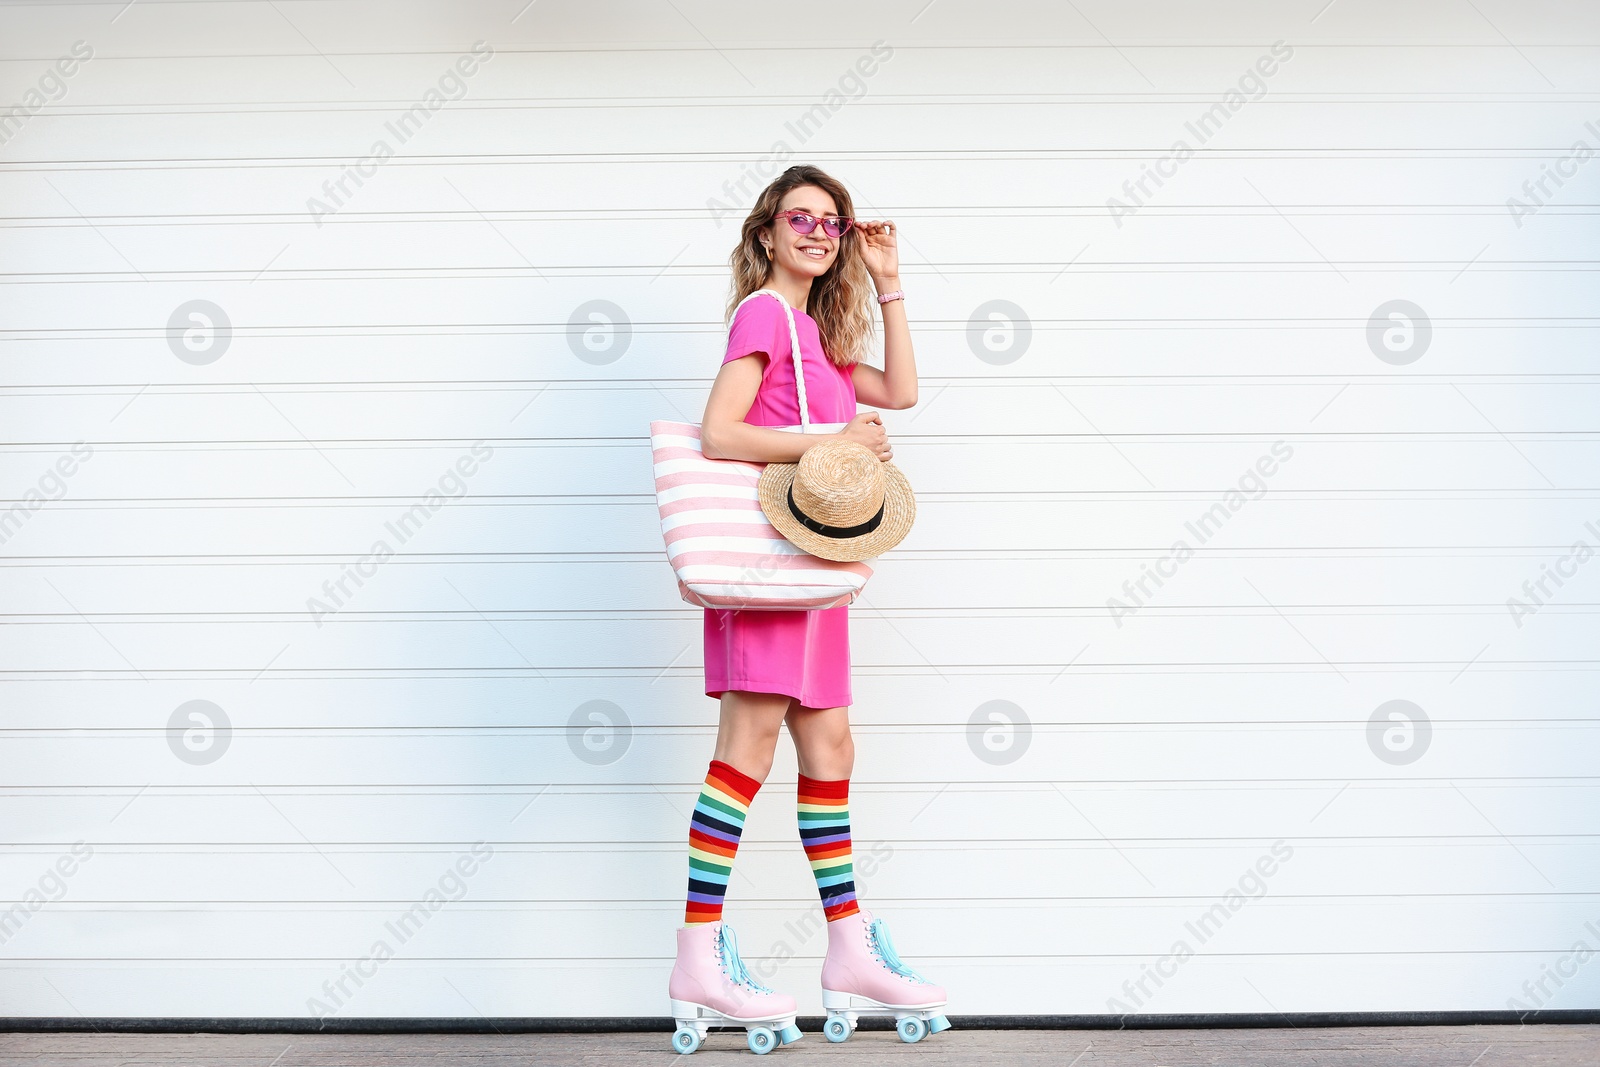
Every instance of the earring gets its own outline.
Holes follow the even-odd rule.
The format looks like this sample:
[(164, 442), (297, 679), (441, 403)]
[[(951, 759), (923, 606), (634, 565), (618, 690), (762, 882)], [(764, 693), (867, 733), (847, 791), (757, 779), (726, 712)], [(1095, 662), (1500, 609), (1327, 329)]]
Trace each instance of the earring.
[(765, 252), (766, 256), (770, 261), (773, 255), (771, 245), (763, 245)]

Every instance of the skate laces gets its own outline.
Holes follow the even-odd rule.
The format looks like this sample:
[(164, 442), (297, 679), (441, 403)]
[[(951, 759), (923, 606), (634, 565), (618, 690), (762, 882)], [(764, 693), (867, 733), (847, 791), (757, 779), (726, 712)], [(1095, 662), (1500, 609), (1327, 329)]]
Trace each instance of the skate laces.
[(721, 960), (724, 972), (734, 982), (761, 993), (773, 993), (774, 991), (755, 980), (746, 968), (738, 953), (736, 935), (730, 927), (723, 925), (721, 929)]
[(869, 926), (869, 931), (877, 952), (887, 967), (895, 973), (925, 984), (932, 984), (926, 978), (904, 963), (897, 955), (890, 940), (887, 928), (882, 919), (873, 919)]

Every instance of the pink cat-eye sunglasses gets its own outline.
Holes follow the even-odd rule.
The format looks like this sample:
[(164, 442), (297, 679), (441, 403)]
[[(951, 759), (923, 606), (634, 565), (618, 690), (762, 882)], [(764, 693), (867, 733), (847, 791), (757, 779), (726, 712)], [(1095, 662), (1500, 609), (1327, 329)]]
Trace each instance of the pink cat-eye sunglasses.
[(773, 219), (787, 218), (794, 231), (802, 235), (812, 234), (820, 221), (824, 232), (828, 237), (837, 239), (849, 230), (855, 221), (851, 218), (842, 216), (830, 216), (821, 219), (803, 210), (792, 209), (776, 214)]

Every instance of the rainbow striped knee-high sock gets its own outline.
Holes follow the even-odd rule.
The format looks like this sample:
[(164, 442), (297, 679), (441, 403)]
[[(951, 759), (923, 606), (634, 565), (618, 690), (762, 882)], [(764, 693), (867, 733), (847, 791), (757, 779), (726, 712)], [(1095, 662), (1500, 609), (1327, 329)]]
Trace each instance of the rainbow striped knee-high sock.
[(692, 817), (689, 835), (689, 868), (685, 926), (720, 921), (731, 869), (749, 808), (761, 784), (724, 761), (712, 759)]
[(849, 779), (819, 780), (800, 774), (797, 792), (797, 813), (800, 837), (817, 883), (827, 922), (831, 922), (860, 912), (855, 891), (848, 809)]

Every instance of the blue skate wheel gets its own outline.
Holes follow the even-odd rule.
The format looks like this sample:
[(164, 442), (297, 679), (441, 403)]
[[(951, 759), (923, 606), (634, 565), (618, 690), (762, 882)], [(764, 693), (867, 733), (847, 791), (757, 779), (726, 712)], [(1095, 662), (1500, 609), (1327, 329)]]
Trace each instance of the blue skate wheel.
[(777, 1037), (770, 1028), (763, 1026), (749, 1028), (747, 1042), (752, 1052), (758, 1055), (765, 1055), (778, 1045)]
[(841, 1043), (847, 1040), (851, 1032), (851, 1028), (846, 1017), (839, 1015), (831, 1015), (826, 1021), (824, 1027), (824, 1034), (828, 1041), (835, 1043)]
[(679, 1027), (675, 1032), (672, 1039), (672, 1045), (675, 1051), (681, 1054), (692, 1054), (699, 1048), (701, 1041), (699, 1033), (691, 1027)]
[(950, 1028), (951, 1024), (942, 1013), (928, 1020), (929, 1033), (938, 1033)]
[(779, 1043), (783, 1046), (797, 1041), (803, 1037), (803, 1032), (795, 1025), (791, 1023), (779, 1030), (777, 1035)]
[(898, 1021), (896, 1029), (902, 1041), (906, 1043), (914, 1043), (922, 1039), (928, 1031), (927, 1025), (917, 1016), (905, 1016)]

